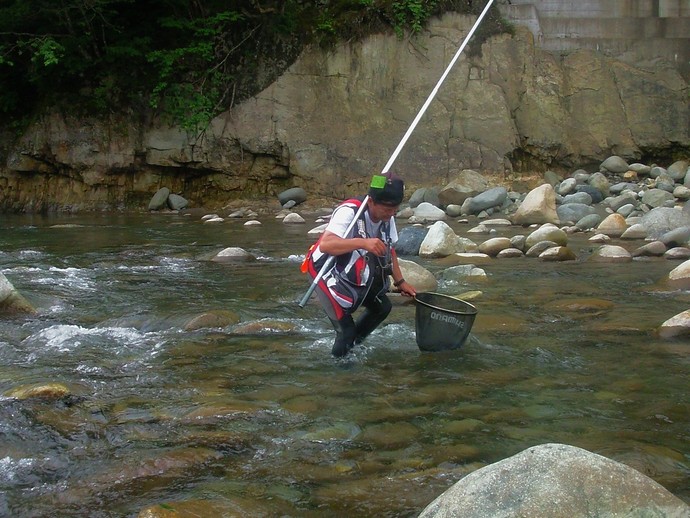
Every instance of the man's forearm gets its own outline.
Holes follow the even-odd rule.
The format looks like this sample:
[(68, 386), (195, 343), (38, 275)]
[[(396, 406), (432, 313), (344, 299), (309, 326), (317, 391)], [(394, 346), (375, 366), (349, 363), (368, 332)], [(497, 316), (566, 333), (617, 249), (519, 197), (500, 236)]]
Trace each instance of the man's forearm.
[(345, 239), (329, 231), (326, 231), (323, 236), (319, 245), (321, 251), (327, 254), (335, 256), (351, 252), (357, 249), (366, 249), (366, 240), (362, 238), (355, 238)]

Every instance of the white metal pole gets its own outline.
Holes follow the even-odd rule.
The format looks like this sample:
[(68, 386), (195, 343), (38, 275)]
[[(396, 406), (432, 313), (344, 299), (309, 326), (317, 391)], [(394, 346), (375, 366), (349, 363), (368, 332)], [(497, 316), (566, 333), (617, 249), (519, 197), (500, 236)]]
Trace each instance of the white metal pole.
[(386, 164), (382, 170), (387, 173), (414, 130), (451, 70), (479, 25), (492, 4), (494, 0), (488, 0), (486, 5), (467, 35), (456, 53), (422, 107), (398, 145)]

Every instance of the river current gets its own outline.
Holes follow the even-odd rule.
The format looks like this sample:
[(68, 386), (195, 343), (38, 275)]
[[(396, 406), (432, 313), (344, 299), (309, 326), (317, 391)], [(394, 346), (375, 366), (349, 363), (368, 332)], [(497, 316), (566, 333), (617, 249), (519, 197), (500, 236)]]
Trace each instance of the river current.
[[(0, 271), (38, 310), (36, 315), (0, 319), (0, 471), (0, 515), (23, 517), (64, 516), (113, 517), (134, 516), (149, 506), (189, 505), (196, 509), (234, 509), (254, 516), (416, 516), (429, 502), (469, 472), (538, 444), (556, 442), (578, 446), (635, 467), (690, 503), (690, 345), (687, 340), (661, 340), (654, 331), (662, 322), (690, 307), (690, 291), (667, 289), (662, 281), (678, 263), (658, 258), (611, 265), (586, 261), (594, 247), (583, 233), (569, 238), (580, 260), (549, 264), (532, 258), (494, 259), (481, 265), (488, 279), (440, 283), (439, 292), (453, 294), (477, 290), (478, 315), (468, 342), (459, 350), (435, 353), (421, 352), (415, 343), (415, 306), (396, 296), (391, 317), (345, 361), (331, 358), (332, 329), (317, 303), (297, 306), (308, 285), (298, 266), (313, 237), (306, 232), (317, 224), (309, 216), (307, 225), (287, 225), (266, 215), (258, 227), (246, 227), (241, 219), (206, 225), (196, 216), (133, 214), (88, 214), (68, 216), (0, 215)], [(69, 388), (69, 395), (56, 399), (21, 399), (7, 396), (15, 389), (57, 382)], [(230, 245), (245, 248), (257, 261), (221, 265), (208, 259)], [(190, 320), (209, 311), (227, 316), (228, 322), (217, 327), (188, 329)], [(447, 267), (445, 261), (413, 258), (435, 274)], [(455, 232), (480, 242), (466, 232), (471, 225), (452, 222)], [(631, 250), (643, 243), (618, 243)], [(499, 232), (527, 232), (513, 227)]]

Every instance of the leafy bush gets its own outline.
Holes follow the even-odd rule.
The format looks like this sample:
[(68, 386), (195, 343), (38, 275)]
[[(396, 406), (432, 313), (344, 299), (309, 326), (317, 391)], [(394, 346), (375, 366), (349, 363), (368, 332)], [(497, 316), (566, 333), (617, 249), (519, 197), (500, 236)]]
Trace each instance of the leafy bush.
[(407, 30), (412, 34), (420, 32), (429, 17), (450, 10), (478, 12), (469, 0), (149, 0), (143, 3), (132, 0), (7, 0), (0, 5), (0, 112), (6, 120), (18, 120), (51, 105), (101, 114), (129, 108), (140, 111), (154, 110), (195, 135), (201, 134), (211, 119), (224, 109), (264, 88), (289, 66), (306, 44), (333, 45), (336, 41), (357, 39), (371, 33), (394, 30), (401, 38)]

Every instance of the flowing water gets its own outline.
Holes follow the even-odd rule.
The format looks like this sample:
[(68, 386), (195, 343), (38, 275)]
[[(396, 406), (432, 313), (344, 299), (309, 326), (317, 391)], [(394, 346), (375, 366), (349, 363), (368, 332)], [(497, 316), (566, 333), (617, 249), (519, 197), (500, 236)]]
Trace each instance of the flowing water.
[[(261, 227), (245, 227), (240, 220), (211, 226), (186, 215), (97, 215), (69, 216), (0, 216), (0, 270), (39, 310), (35, 316), (0, 319), (0, 516), (136, 516), (142, 509), (159, 504), (165, 509), (186, 506), (210, 516), (228, 509), (252, 516), (416, 516), (428, 503), (467, 473), (541, 443), (558, 442), (586, 448), (637, 468), (686, 501), (690, 501), (690, 425), (688, 372), (690, 345), (687, 340), (660, 340), (653, 332), (663, 321), (690, 307), (690, 292), (665, 288), (661, 282), (678, 263), (661, 259), (602, 265), (584, 261), (593, 248), (582, 234), (570, 240), (581, 261), (546, 264), (534, 258), (496, 260), (480, 265), (489, 274), (485, 282), (440, 283), (439, 291), (451, 294), (479, 290), (478, 315), (469, 341), (458, 351), (422, 354), (415, 343), (414, 306), (397, 298), (390, 318), (348, 359), (335, 361), (330, 355), (333, 330), (315, 301), (300, 309), (296, 303), (308, 287), (299, 269), (300, 256), (314, 239), (306, 234), (313, 225), (287, 226), (266, 216)], [(50, 383), (66, 385), (70, 394), (57, 398), (9, 398), (10, 391)], [(244, 248), (258, 257), (254, 262), (221, 265), (208, 259), (230, 245)], [(213, 310), (230, 319), (218, 327), (184, 330), (190, 319)], [(436, 274), (445, 267), (444, 261), (415, 259)], [(452, 223), (461, 236), (470, 226)]]

